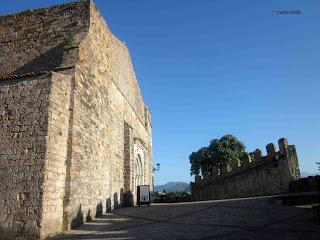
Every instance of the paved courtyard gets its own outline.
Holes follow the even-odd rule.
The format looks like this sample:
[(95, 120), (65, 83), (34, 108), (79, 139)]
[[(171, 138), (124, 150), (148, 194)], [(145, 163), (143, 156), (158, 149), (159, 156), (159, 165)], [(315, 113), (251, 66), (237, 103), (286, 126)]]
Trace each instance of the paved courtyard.
[(281, 205), (268, 198), (250, 198), (252, 199), (236, 200), (213, 201), (173, 204), (155, 204), (149, 207), (139, 207), (119, 209), (107, 214), (102, 217), (83, 225), (77, 229), (69, 231), (62, 235), (58, 236), (53, 239), (132, 239), (235, 239), (239, 240), (244, 239), (253, 239), (257, 240), (264, 239), (320, 239), (320, 223), (313, 220), (311, 210), (309, 209), (290, 207)]

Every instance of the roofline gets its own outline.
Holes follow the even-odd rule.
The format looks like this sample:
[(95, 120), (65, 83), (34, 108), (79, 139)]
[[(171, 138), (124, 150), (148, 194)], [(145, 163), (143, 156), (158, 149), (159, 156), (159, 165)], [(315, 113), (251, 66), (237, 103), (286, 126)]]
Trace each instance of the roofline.
[(0, 81), (3, 80), (9, 80), (14, 79), (27, 77), (34, 76), (42, 75), (50, 73), (72, 69), (76, 68), (74, 67), (76, 66), (69, 66), (65, 67), (61, 67), (55, 68), (51, 70), (38, 71), (34, 72), (30, 72), (19, 74), (12, 74), (0, 76)]
[(45, 7), (36, 8), (28, 9), (17, 12), (9, 13), (2, 15), (0, 15), (0, 18), (12, 17), (12, 16), (25, 14), (33, 12), (40, 12), (42, 11), (51, 9), (57, 7), (61, 7), (75, 4), (85, 2), (90, 3), (91, 0), (74, 0), (69, 2), (61, 4), (53, 5)]

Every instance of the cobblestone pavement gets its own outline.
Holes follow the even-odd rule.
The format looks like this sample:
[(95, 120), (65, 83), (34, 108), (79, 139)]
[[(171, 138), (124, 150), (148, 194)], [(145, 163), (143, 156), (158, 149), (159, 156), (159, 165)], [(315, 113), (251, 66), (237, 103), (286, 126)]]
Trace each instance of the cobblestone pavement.
[(271, 198), (250, 198), (252, 199), (213, 201), (173, 204), (155, 204), (149, 207), (139, 207), (119, 209), (107, 214), (102, 217), (83, 225), (77, 229), (69, 231), (62, 235), (52, 238), (56, 240), (67, 239), (235, 239), (239, 240), (244, 239), (253, 239), (257, 240), (264, 239), (320, 239), (320, 223), (313, 219), (311, 210), (307, 209), (284, 206), (276, 203)]

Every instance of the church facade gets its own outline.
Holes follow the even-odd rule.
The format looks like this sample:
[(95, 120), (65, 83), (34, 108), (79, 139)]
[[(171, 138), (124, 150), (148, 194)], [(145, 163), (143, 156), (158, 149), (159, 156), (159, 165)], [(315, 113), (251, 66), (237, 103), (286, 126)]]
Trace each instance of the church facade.
[(137, 185), (147, 184), (153, 187), (152, 139), (151, 112), (145, 104), (134, 72), (127, 46), (113, 35), (99, 12), (91, 1), (78, 2), (23, 12), (0, 17), (0, 193), (0, 234), (9, 239), (20, 237), (26, 239), (43, 238), (76, 226), (116, 207), (134, 204)]

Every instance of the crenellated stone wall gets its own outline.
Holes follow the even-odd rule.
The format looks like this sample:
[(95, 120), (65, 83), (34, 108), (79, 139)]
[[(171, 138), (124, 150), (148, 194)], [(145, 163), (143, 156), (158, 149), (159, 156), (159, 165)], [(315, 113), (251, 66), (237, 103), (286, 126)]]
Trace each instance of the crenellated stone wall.
[(134, 204), (136, 197), (136, 187), (138, 183), (152, 185), (152, 133), (151, 114), (143, 100), (130, 58), (128, 48), (112, 34), (104, 20), (92, 1), (81, 1), (73, 3), (19, 13), (0, 17), (0, 50), (4, 53), (0, 57), (0, 183), (0, 207), (4, 210), (0, 214), (0, 233), (7, 239), (21, 238), (26, 239), (45, 238), (66, 229), (72, 228), (92, 219), (113, 208)]
[(249, 153), (245, 161), (241, 162), (238, 159), (231, 162), (231, 168), (228, 168), (226, 164), (219, 169), (214, 169), (213, 174), (209, 176), (205, 176), (202, 180), (201, 176), (195, 176), (195, 182), (191, 182), (191, 188), (192, 198), (194, 201), (215, 199), (236, 198), (257, 196), (277, 194), (287, 193), (289, 189), (289, 183), (300, 178), (300, 174), (296, 150), (294, 145), (288, 145), (287, 139), (283, 138), (278, 141), (279, 151), (277, 151), (275, 146), (272, 142), (266, 146), (267, 156), (262, 156), (260, 149), (257, 149), (253, 152)]

